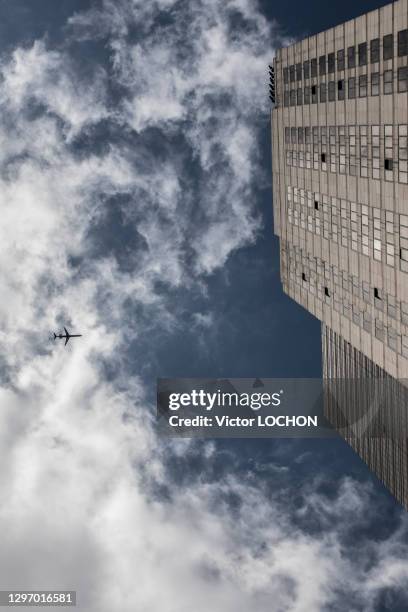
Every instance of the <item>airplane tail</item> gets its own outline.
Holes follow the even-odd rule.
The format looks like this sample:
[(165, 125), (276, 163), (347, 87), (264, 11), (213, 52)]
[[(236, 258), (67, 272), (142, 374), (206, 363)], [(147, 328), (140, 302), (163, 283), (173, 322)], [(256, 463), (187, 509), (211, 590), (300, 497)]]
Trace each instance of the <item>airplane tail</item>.
[(57, 337), (54, 331), (54, 341)]

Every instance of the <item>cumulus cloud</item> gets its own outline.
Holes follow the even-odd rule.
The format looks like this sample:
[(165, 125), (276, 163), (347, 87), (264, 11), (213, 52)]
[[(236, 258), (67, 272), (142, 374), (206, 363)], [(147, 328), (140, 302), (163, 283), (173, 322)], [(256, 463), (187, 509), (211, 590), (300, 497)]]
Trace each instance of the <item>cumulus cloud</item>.
[[(312, 515), (322, 522), (333, 506), (316, 487), (304, 492), (303, 507), (287, 516), (279, 499), (263, 488), (261, 480), (230, 475), (221, 482), (207, 478), (206, 468), (218, 456), (214, 444), (202, 445), (203, 464), (198, 478), (193, 473), (187, 487), (168, 469), (169, 458), (177, 457), (185, 474), (195, 447), (186, 440), (170, 443), (155, 437), (153, 411), (142, 374), (133, 368), (147, 357), (136, 354), (132, 369), (126, 355), (131, 341), (151, 333), (164, 334), (179, 322), (167, 303), (169, 293), (203, 286), (208, 275), (222, 267), (235, 250), (255, 240), (260, 226), (254, 195), (261, 177), (256, 137), (267, 125), (265, 94), (260, 87), (278, 35), (250, 0), (197, 2), (108, 0), (89, 11), (76, 14), (70, 21), (66, 41), (56, 49), (39, 40), (30, 47), (19, 46), (0, 62), (0, 94), (0, 258), (0, 325), (3, 350), (0, 393), (1, 521), (3, 532), (0, 560), (2, 588), (77, 589), (79, 609), (93, 612), (178, 610), (258, 611), (275, 610), (320, 610), (332, 604), (347, 581), (355, 588), (363, 582), (365, 596), (373, 600), (378, 589), (404, 583), (406, 576), (395, 541), (388, 539), (366, 577), (345, 556), (338, 531), (314, 539), (302, 525)], [(361, 523), (367, 503), (351, 481), (335, 495), (336, 518), (348, 507), (351, 525)], [(110, 58), (85, 73), (78, 64), (78, 49), (88, 41), (103, 41)], [(66, 324), (86, 333), (80, 342), (63, 347), (47, 341), (49, 329)], [(206, 330), (213, 320), (212, 312), (196, 312), (191, 319)]]

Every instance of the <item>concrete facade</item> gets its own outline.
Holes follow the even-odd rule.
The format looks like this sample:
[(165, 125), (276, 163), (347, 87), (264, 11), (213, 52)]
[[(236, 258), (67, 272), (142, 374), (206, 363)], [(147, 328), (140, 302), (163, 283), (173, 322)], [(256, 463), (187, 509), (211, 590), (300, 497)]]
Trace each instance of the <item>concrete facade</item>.
[(408, 509), (407, 409), (408, 405), (408, 53), (408, 0), (400, 0), (277, 51), (273, 65), (272, 123), (274, 229), (280, 240), (281, 276), (284, 291), (322, 322), (323, 376), (327, 380), (344, 377), (380, 379), (379, 396), (384, 396), (384, 410), (375, 415), (375, 424), (356, 437), (353, 427), (373, 414), (373, 406), (368, 404), (364, 393), (351, 400), (348, 388), (346, 406), (327, 404), (328, 418), (401, 503)]

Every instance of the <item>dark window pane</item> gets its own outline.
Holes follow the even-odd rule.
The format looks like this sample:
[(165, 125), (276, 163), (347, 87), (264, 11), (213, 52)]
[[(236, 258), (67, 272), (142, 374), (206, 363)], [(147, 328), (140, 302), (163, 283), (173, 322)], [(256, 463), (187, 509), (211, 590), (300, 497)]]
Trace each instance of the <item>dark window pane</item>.
[(362, 66), (367, 64), (367, 44), (365, 41), (364, 43), (360, 43), (358, 46), (358, 56), (359, 66)]
[(284, 105), (285, 107), (289, 106), (289, 92), (290, 91), (286, 90), (284, 92)]
[(326, 102), (327, 95), (326, 94), (327, 90), (326, 89), (326, 83), (322, 82), (324, 83), (320, 83), (320, 102)]
[(317, 76), (317, 60), (318, 59), (314, 58), (312, 59), (311, 60), (311, 76), (313, 77)]
[(391, 59), (393, 56), (393, 34), (390, 34), (383, 37), (383, 58), (384, 60)]
[(291, 130), (291, 140), (292, 144), (296, 144), (297, 142), (297, 131), (295, 127), (292, 127)]
[(290, 129), (289, 127), (285, 127), (285, 143), (289, 143), (290, 141)]
[(379, 61), (380, 48), (379, 43), (379, 38), (377, 38), (370, 41), (370, 63), (374, 63)]
[(340, 70), (344, 70), (345, 66), (345, 58), (344, 49), (342, 49), (337, 51), (337, 69)]
[(335, 72), (335, 54), (333, 53), (329, 53), (328, 56), (328, 72), (331, 73)]
[(319, 57), (319, 75), (323, 75), (326, 74), (326, 56), (324, 55)]
[(391, 159), (385, 159), (385, 164), (384, 162), (385, 168), (385, 170), (393, 170), (393, 160)]
[(383, 76), (383, 90), (384, 94), (389, 94), (393, 93), (393, 71), (391, 70), (387, 70), (389, 71), (384, 71)]
[(315, 85), (314, 84), (311, 88), (312, 99), (312, 103), (317, 103), (317, 86)]
[(406, 28), (405, 30), (399, 31), (398, 34), (398, 56), (403, 56), (408, 55), (408, 31)]
[(406, 66), (405, 66), (398, 69), (398, 92), (404, 92), (408, 91), (408, 67)]
[(310, 63), (307, 59), (303, 64), (303, 69), (304, 79), (305, 79), (309, 78), (310, 74)]
[(295, 66), (293, 65), (292, 64), (289, 68), (289, 78), (290, 82), (294, 82), (295, 80)]
[(298, 130), (298, 142), (299, 144), (303, 144), (303, 128), (299, 127)]
[(380, 76), (378, 72), (374, 72), (376, 73), (371, 73), (371, 95), (374, 96), (380, 95), (379, 94), (380, 80)]
[(305, 87), (304, 90), (304, 104), (309, 104), (310, 102), (310, 87)]
[(296, 80), (301, 80), (302, 78), (302, 64), (300, 63), (299, 62), (296, 66)]
[(290, 93), (290, 106), (295, 106), (296, 104), (296, 90), (291, 90)]
[(344, 79), (340, 80), (339, 80), (337, 85), (338, 93), (338, 100), (344, 100), (345, 98), (345, 83)]
[(331, 101), (335, 101), (335, 81), (330, 81), (328, 84), (328, 100)]
[(355, 81), (355, 77), (350, 77), (348, 80), (348, 98), (350, 99), (355, 98), (356, 93), (355, 88), (356, 88)]
[(299, 88), (297, 90), (297, 104), (298, 106), (302, 105), (302, 90), (303, 89)]
[(347, 53), (348, 57), (348, 68), (352, 68), (355, 67), (355, 47), (353, 46), (349, 47), (348, 47)]
[(366, 97), (367, 95), (367, 75), (360, 75), (359, 80), (359, 97)]
[(286, 68), (283, 68), (283, 79), (285, 84), (287, 84), (289, 81), (289, 72), (288, 67), (284, 67)]

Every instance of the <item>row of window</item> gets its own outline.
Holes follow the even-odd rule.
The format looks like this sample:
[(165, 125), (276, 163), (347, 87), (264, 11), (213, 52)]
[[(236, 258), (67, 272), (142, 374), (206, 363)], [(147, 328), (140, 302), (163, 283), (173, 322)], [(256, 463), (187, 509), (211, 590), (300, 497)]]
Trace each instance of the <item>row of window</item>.
[(287, 186), (287, 217), (289, 224), (303, 229), (361, 254), (372, 257), (379, 262), (383, 261), (393, 268), (398, 260), (401, 271), (408, 272), (408, 216), (357, 203), (294, 187)]
[[(338, 100), (353, 99), (357, 97), (377, 96), (382, 93), (386, 95), (394, 93), (394, 74), (393, 70), (385, 70), (382, 75), (382, 80), (379, 72), (372, 72), (371, 75), (363, 74), (358, 77), (351, 77), (347, 79), (347, 97), (346, 94), (346, 82), (344, 78), (337, 81), (322, 82), (318, 85), (313, 85), (284, 91), (284, 106), (300, 106), (308, 104), (329, 102)], [(402, 93), (408, 91), (408, 66), (403, 66), (398, 69), (397, 74), (397, 92)], [(381, 89), (381, 80), (382, 82), (382, 92)]]
[[(283, 68), (283, 76), (284, 84), (297, 81), (308, 78), (335, 72), (337, 59), (337, 71), (345, 70), (346, 62), (346, 55), (344, 49), (340, 49), (335, 53), (331, 53)], [(351, 46), (347, 48), (347, 68), (354, 68), (356, 65), (361, 66), (367, 65), (368, 61), (373, 64), (380, 61), (380, 38), (375, 38), (370, 41), (369, 49), (367, 42), (360, 43), (358, 46)], [(397, 39), (397, 55), (400, 57), (408, 55), (408, 28), (398, 32)], [(382, 54), (383, 60), (391, 59), (394, 55), (394, 39), (393, 34), (388, 34), (383, 37), (382, 42)]]
[(282, 248), (283, 281), (286, 286), (289, 280), (294, 283), (301, 289), (305, 289), (307, 293), (315, 296), (332, 306), (334, 310), (343, 315), (398, 353), (408, 358), (408, 335), (404, 326), (399, 333), (400, 323), (408, 326), (408, 303), (396, 301), (395, 296), (385, 294), (379, 288), (370, 286), (366, 281), (360, 282), (358, 278), (345, 272), (341, 272), (336, 266), (330, 266), (319, 258), (315, 257), (308, 257), (299, 247), (292, 247), (290, 251)]
[(395, 181), (408, 185), (408, 125), (401, 124), (397, 126), (389, 125), (381, 125), (339, 126), (285, 127), (284, 136), (285, 144), (296, 145), (297, 150), (285, 149), (286, 164), (289, 166), (323, 171), (354, 176), (369, 177), (376, 179), (383, 177), (386, 181)]

